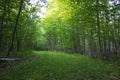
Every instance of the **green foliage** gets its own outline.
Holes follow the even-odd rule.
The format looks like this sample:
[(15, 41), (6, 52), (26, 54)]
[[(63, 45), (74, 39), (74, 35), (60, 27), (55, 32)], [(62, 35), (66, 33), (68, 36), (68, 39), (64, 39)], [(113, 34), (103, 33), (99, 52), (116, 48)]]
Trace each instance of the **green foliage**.
[[(97, 0), (90, 0), (92, 1), (84, 0), (67, 0), (63, 1), (59, 0), (50, 0), (48, 7), (47, 5), (48, 10), (43, 19), (41, 19), (41, 22), (43, 29), (44, 27), (48, 49), (49, 50), (57, 50), (71, 52), (75, 52), (80, 53), (80, 52), (90, 54), (88, 55), (97, 56), (103, 56), (113, 54), (116, 52), (117, 52), (117, 57), (119, 54), (119, 45), (116, 44), (119, 42), (119, 28), (116, 26), (119, 26), (119, 20), (116, 19), (117, 16), (116, 11), (118, 11), (117, 6), (111, 7), (114, 5), (109, 5), (110, 1), (102, 0), (103, 1)], [(113, 17), (114, 15), (114, 19)]]
[[(41, 6), (35, 5), (34, 4), (32, 8), (31, 6), (33, 5), (29, 3), (29, 0), (24, 0), (21, 13), (19, 18), (18, 20), (17, 29), (15, 31), (15, 35), (13, 43), (13, 51), (18, 51), (24, 49), (33, 49), (35, 44), (35, 40), (39, 39), (37, 37), (38, 33), (37, 33), (39, 29), (37, 25), (36, 27), (37, 22), (40, 22), (40, 20), (38, 16), (36, 14), (37, 11), (40, 10)], [(0, 5), (0, 52), (7, 53), (11, 43), (13, 34), (14, 27), (16, 23), (17, 16), (19, 11), (20, 5), (20, 1), (22, 0), (1, 0), (0, 3), (3, 5)]]
[[(119, 42), (120, 44), (120, 38), (119, 40), (120, 35), (119, 20), (120, 22), (119, 16), (117, 13), (119, 10), (119, 5), (110, 4), (111, 0), (58, 0), (50, 0), (48, 6), (43, 6), (47, 8), (47, 12), (44, 14), (44, 18), (39, 18), (41, 17), (36, 14), (41, 11), (40, 10), (42, 7), (41, 5), (35, 5), (28, 2), (31, 0), (24, 0), (24, 5), (23, 5), (21, 14), (17, 25), (17, 29), (15, 33), (15, 38), (13, 44), (13, 51), (18, 51), (24, 49), (48, 50), (53, 50), (69, 52), (82, 53), (86, 54), (91, 55), (94, 57), (101, 56), (108, 56), (112, 54), (113, 54), (119, 57), (120, 47)], [(7, 0), (1, 0), (0, 3), (0, 33), (0, 48), (1, 52), (6, 52), (9, 48), (12, 39), (12, 35), (17, 15), (19, 11), (20, 3), (21, 0)]]

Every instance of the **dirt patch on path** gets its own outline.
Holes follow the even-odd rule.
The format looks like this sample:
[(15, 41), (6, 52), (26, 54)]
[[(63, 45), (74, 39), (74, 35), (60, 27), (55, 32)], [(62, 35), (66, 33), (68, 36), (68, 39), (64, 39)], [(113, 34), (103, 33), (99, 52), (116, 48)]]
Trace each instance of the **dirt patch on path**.
[(8, 70), (16, 68), (19, 66), (28, 62), (34, 61), (40, 59), (40, 56), (38, 55), (34, 55), (36, 56), (33, 56), (29, 58), (22, 59), (14, 61), (9, 61), (1, 62), (0, 65), (0, 74), (3, 74), (7, 72)]

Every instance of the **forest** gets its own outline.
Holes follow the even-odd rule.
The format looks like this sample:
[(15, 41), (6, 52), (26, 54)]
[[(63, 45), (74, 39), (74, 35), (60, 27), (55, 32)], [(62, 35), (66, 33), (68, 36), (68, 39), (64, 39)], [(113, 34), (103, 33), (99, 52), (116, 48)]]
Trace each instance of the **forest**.
[(0, 0), (0, 80), (119, 80), (120, 78), (120, 0)]

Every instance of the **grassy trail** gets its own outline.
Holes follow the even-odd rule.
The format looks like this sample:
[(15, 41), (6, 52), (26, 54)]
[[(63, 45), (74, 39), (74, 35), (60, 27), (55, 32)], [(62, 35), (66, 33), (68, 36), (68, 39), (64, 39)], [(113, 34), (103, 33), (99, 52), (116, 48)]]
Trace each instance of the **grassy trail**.
[(78, 55), (66, 54), (58, 52), (45, 52), (47, 51), (42, 52), (32, 51), (34, 52), (29, 53), (31, 52), (25, 54), (24, 52), (23, 55), (24, 56), (26, 55), (27, 57), (22, 60), (28, 59), (30, 57), (29, 54), (33, 54), (31, 56), (35, 55), (36, 56), (37, 56), (37, 59), (35, 58), (31, 58), (34, 60), (31, 60), (23, 61), (22, 64), (19, 65), (14, 68), (11, 68), (11, 70), (7, 70), (5, 73), (0, 75), (0, 80), (119, 80), (120, 72), (120, 67), (112, 64), (106, 64), (106, 62), (98, 59), (93, 59), (86, 56)]

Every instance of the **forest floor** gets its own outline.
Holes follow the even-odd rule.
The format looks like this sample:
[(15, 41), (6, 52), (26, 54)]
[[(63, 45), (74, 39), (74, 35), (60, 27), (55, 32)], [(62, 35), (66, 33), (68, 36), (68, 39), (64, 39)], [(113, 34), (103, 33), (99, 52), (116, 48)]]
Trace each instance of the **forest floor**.
[(20, 61), (16, 61), (10, 62), (0, 63), (0, 80), (120, 80), (120, 66), (117, 65), (113, 63), (110, 63), (106, 61), (98, 59), (93, 59), (87, 56), (80, 55), (74, 54), (67, 54), (59, 52), (41, 51), (22, 51), (24, 52), (20, 52), (16, 54), (15, 53), (15, 57), (20, 57), (21, 59)]

